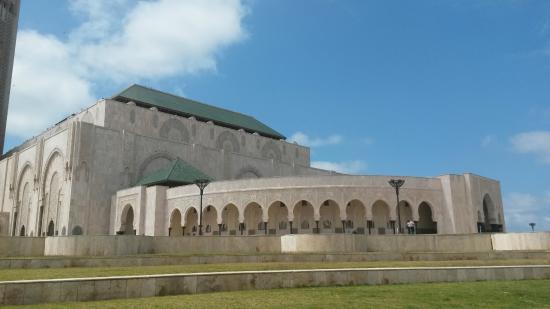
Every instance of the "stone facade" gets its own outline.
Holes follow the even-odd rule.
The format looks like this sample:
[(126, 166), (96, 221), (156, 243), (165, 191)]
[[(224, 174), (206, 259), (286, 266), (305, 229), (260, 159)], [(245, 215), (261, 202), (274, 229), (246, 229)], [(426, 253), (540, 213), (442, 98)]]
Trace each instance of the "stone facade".
[[(203, 226), (206, 235), (242, 235), (304, 233), (330, 233), (389, 234), (395, 231), (397, 217), (395, 193), (387, 183), (389, 176), (347, 176), (310, 167), (310, 151), (306, 147), (213, 123), (141, 106), (133, 102), (124, 103), (110, 99), (103, 100), (59, 123), (7, 153), (0, 162), (0, 235), (25, 236), (102, 235), (121, 233), (156, 236), (195, 235), (197, 229), (199, 194), (195, 185), (170, 188), (161, 186), (143, 187), (134, 185), (144, 176), (180, 158), (217, 181), (207, 187), (204, 198)], [(472, 174), (430, 178), (404, 177), (406, 183), (402, 190), (401, 221), (414, 220), (420, 233), (474, 233), (480, 230), (494, 231), (505, 229), (499, 182)]]
[(0, 0), (0, 153), (3, 153), (3, 148), (5, 137), (5, 132), (9, 101), (14, 55), (19, 14), (20, 0)]
[(20, 235), (31, 236), (84, 234), (89, 235), (103, 235), (109, 233), (110, 227), (112, 197), (119, 190), (133, 186), (141, 177), (163, 166), (178, 157), (193, 165), (214, 179), (223, 180), (256, 177), (274, 177), (298, 175), (328, 175), (333, 173), (310, 168), (309, 149), (298, 145), (216, 125), (211, 122), (203, 122), (158, 111), (112, 100), (102, 100), (85, 110), (68, 118), (6, 154), (0, 162), (0, 235)]
[[(344, 175), (266, 178), (215, 182), (208, 186), (203, 197), (203, 235), (263, 235), (347, 233), (376, 235), (395, 233), (399, 216), (404, 233), (407, 220), (414, 220), (417, 234), (461, 234), (504, 230), (503, 213), (499, 182), (471, 174), (460, 175), (447, 175), (434, 178), (402, 177), (405, 182), (400, 194), (400, 213), (397, 212), (395, 190), (388, 184), (389, 176), (350, 176)], [(200, 204), (199, 190), (195, 185), (170, 188), (161, 186), (129, 188), (118, 192), (113, 203), (114, 217), (111, 233), (157, 236), (189, 236), (198, 235)]]

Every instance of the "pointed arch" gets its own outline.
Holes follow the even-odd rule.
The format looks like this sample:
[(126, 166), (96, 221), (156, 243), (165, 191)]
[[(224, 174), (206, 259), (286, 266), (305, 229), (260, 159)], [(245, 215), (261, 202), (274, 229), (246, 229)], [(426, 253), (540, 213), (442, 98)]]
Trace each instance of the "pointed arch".
[(312, 233), (315, 226), (315, 211), (312, 203), (305, 200), (301, 200), (294, 205), (293, 210), (293, 229), (292, 233)]
[(437, 222), (435, 222), (431, 205), (428, 202), (424, 201), (419, 204), (418, 210), (419, 220), (417, 224), (416, 229), (417, 234), (437, 234)]
[(132, 205), (128, 204), (123, 208), (123, 210), (121, 214), (121, 224), (120, 231), (125, 235), (135, 235), (134, 219), (134, 211)]
[(232, 203), (226, 205), (223, 209), (221, 214), (222, 218), (222, 234), (224, 231), (226, 235), (237, 235), (237, 232), (240, 231), (242, 232), (240, 228), (239, 211), (236, 205)]
[(374, 230), (375, 234), (386, 234), (391, 233), (390, 218), (390, 208), (387, 202), (382, 200), (377, 200), (372, 206), (372, 210)]
[(168, 235), (172, 237), (183, 236), (182, 216), (180, 210), (176, 208), (172, 212), (170, 216), (170, 224), (169, 228)]
[(255, 202), (251, 202), (245, 207), (244, 214), (244, 225), (248, 235), (254, 235), (260, 233), (265, 233), (264, 229), (263, 212), (261, 205)]
[(332, 232), (340, 233), (344, 232), (344, 228), (342, 222), (339, 204), (333, 200), (325, 200), (320, 206), (319, 212), (320, 214), (320, 220), (319, 229), (321, 233), (334, 233)]
[(203, 208), (203, 216), (202, 220), (203, 230), (203, 235), (213, 235), (218, 234), (217, 211), (217, 210), (214, 206), (210, 205), (209, 205)]
[(186, 236), (195, 236), (199, 234), (198, 228), (199, 222), (198, 212), (196, 208), (194, 207), (190, 207), (186, 210), (184, 218), (184, 232)]
[(346, 232), (348, 233), (361, 234), (365, 234), (366, 228), (366, 208), (364, 203), (358, 199), (354, 199), (346, 204)]
[(288, 224), (289, 212), (288, 208), (285, 203), (280, 201), (272, 202), (268, 209), (268, 234), (289, 234), (289, 229)]

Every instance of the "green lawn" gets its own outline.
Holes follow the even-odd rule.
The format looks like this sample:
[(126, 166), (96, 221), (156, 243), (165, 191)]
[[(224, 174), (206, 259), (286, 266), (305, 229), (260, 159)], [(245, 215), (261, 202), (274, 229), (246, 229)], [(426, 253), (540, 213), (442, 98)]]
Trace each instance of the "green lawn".
[(526, 308), (550, 308), (550, 280), (538, 281), (515, 281), (459, 283), (423, 284), (403, 285), (340, 287), (287, 289), (256, 291), (228, 292), (179, 296), (80, 303), (56, 304), (47, 304), (28, 307), (45, 308), (194, 308), (345, 308)]
[(281, 262), (269, 263), (248, 263), (214, 264), (172, 265), (154, 266), (122, 267), (67, 268), (18, 269), (5, 269), (0, 271), (0, 281), (67, 278), (99, 277), (118, 276), (142, 275), (190, 273), (204, 272), (274, 270), (301, 269), (355, 268), (398, 267), (420, 267), (443, 266), (477, 266), (500, 265), (550, 265), (550, 260), (524, 259), (526, 260), (467, 260), (445, 261), (383, 261), (361, 262), (339, 262), (285, 263)]

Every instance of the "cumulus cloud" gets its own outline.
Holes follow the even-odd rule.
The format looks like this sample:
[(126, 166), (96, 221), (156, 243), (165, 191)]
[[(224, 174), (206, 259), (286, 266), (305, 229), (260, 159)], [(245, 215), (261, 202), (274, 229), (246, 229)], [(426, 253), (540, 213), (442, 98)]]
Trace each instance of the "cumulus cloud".
[(81, 77), (72, 66), (70, 53), (66, 45), (53, 36), (42, 35), (34, 31), (21, 31), (18, 36), (13, 74), (11, 95), (13, 99), (10, 103), (7, 125), (7, 133), (20, 138), (24, 138), (35, 135), (71, 112), (78, 111), (80, 107), (94, 102), (89, 81)]
[(296, 132), (289, 138), (289, 142), (295, 142), (301, 145), (309, 147), (319, 147), (333, 145), (338, 145), (343, 141), (343, 137), (340, 135), (334, 134), (324, 138), (317, 137), (313, 138), (302, 132)]
[(326, 170), (333, 171), (345, 174), (358, 174), (364, 171), (367, 167), (365, 162), (358, 160), (353, 161), (338, 162), (320, 161), (315, 161), (311, 162), (311, 166), (315, 168)]
[(538, 157), (542, 162), (546, 164), (550, 164), (550, 131), (534, 131), (530, 132), (527, 132), (516, 135), (511, 138), (511, 142), (514, 149), (520, 153), (528, 154), (532, 154)]
[[(29, 137), (66, 116), (93, 102), (92, 88), (98, 84), (114, 83), (121, 86), (145, 80), (158, 80), (171, 77), (216, 71), (216, 58), (224, 48), (245, 38), (246, 33), (241, 22), (248, 11), (240, 0), (167, 0), (145, 1), (115, 0), (71, 0), (69, 4), (71, 12), (82, 19), (80, 25), (70, 31), (68, 39), (64, 41), (54, 36), (27, 29), (19, 32), (14, 68), (13, 87), (9, 113), (8, 134), (20, 137)], [(36, 108), (44, 112), (36, 113)]]
[(527, 193), (513, 192), (504, 197), (504, 201), (506, 220), (509, 230), (514, 231), (526, 231), (530, 229), (528, 224), (532, 222), (537, 224), (536, 229), (550, 231), (550, 217), (549, 213), (550, 207), (550, 199), (548, 199), (550, 192), (547, 192), (541, 196), (534, 195)]

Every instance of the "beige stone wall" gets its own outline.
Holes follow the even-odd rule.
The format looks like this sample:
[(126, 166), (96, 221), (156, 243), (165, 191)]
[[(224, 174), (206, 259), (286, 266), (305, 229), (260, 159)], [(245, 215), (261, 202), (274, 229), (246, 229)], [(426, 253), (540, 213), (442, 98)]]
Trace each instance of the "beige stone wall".
[[(392, 225), (398, 218), (394, 189), (387, 184), (389, 176), (334, 176), (323, 176), (269, 178), (213, 182), (206, 188), (203, 200), (203, 229), (210, 228), (206, 235), (217, 235), (221, 224), (222, 235), (251, 234), (277, 234), (290, 234), (290, 223), (298, 234), (315, 232), (318, 225), (320, 233), (337, 233), (344, 232), (364, 234), (392, 234), (396, 228)], [(498, 194), (499, 183), (473, 175), (450, 175), (434, 178), (404, 177), (405, 185), (401, 190), (400, 197), (402, 208), (402, 222), (411, 219), (417, 222), (418, 231), (423, 232), (422, 228), (431, 221), (439, 234), (476, 233), (477, 218), (473, 214), (479, 209), (482, 198), (471, 199), (483, 192)], [(199, 212), (200, 197), (196, 185), (167, 189), (163, 199), (148, 200), (147, 209), (155, 209), (155, 234), (144, 233), (151, 236), (168, 236), (170, 227), (178, 226), (185, 227), (187, 237), (193, 235), (198, 223), (194, 214)], [(465, 185), (467, 178), (470, 182), (478, 180), (477, 191), (469, 191)], [(117, 195), (117, 209), (120, 213), (126, 190)], [(235, 221), (245, 224), (243, 234), (240, 229), (235, 232)], [(151, 218), (138, 218), (147, 222), (152, 222)], [(268, 222), (268, 229), (264, 230), (263, 223)], [(232, 226), (233, 230), (229, 229), (223, 230), (224, 226)], [(175, 226), (172, 218), (179, 218)], [(158, 215), (165, 216), (160, 223)], [(497, 202), (501, 196), (495, 194)], [(232, 216), (225, 215), (231, 210)], [(369, 229), (368, 221), (372, 222)]]

